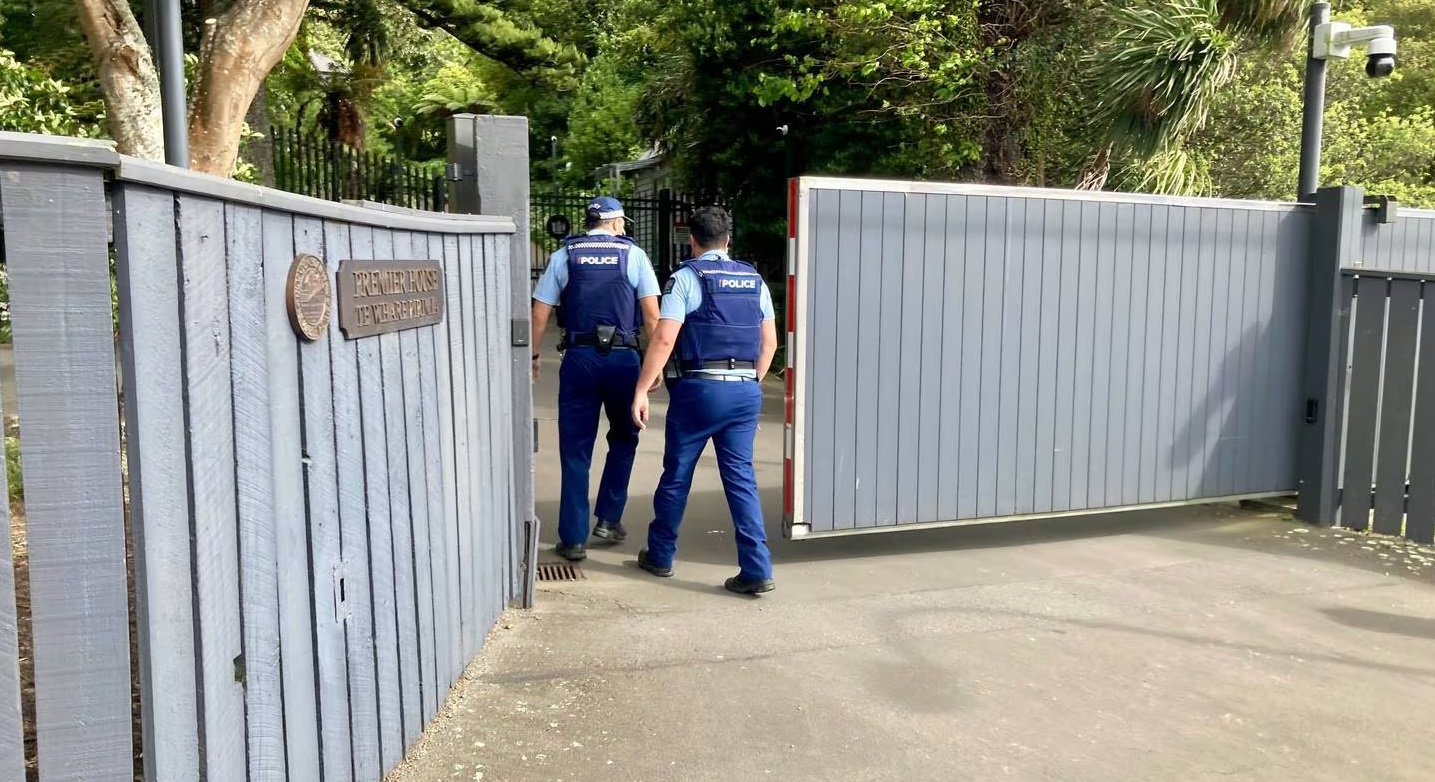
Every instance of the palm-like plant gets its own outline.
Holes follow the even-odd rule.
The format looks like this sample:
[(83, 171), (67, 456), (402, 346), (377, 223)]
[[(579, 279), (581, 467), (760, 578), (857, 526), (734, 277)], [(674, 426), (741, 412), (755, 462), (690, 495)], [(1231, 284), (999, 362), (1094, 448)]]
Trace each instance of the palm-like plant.
[(1137, 159), (1145, 169), (1142, 185), (1163, 192), (1189, 192), (1203, 187), (1189, 156), (1181, 152), (1181, 143), (1204, 124), (1215, 95), (1233, 80), (1238, 56), (1254, 49), (1291, 46), (1299, 33), (1307, 0), (1158, 0), (1107, 10), (1104, 28), (1116, 31), (1086, 58), (1084, 64), (1090, 90), (1098, 97), (1092, 109), (1092, 118), (1105, 132), (1105, 143), (1088, 162), (1078, 187), (1096, 190), (1104, 186), (1113, 158)]

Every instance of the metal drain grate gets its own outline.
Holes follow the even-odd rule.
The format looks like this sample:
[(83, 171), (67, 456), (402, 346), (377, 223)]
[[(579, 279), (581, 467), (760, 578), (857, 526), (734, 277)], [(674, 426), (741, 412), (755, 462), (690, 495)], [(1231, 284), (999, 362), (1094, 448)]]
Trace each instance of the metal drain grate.
[(582, 580), (586, 578), (581, 568), (573, 564), (550, 563), (537, 565), (537, 582), (558, 582)]

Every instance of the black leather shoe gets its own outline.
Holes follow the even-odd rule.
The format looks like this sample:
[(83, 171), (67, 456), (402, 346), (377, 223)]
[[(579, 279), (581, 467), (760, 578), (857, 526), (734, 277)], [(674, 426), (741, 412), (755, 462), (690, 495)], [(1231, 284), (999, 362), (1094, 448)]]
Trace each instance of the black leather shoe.
[(599, 519), (596, 523), (592, 532), (592, 536), (610, 543), (621, 543), (627, 539), (627, 533), (621, 522), (610, 522), (605, 520)]
[(555, 553), (559, 556), (571, 562), (577, 562), (586, 559), (586, 550), (583, 544), (560, 544), (555, 547)]
[(662, 568), (655, 566), (648, 558), (648, 551), (645, 549), (639, 551), (637, 563), (640, 568), (656, 576), (665, 578), (673, 576), (673, 571), (672, 567)]
[(735, 576), (726, 580), (724, 585), (727, 590), (739, 594), (758, 594), (773, 591), (775, 587), (775, 583), (771, 578), (757, 581), (751, 581), (744, 579), (740, 576)]

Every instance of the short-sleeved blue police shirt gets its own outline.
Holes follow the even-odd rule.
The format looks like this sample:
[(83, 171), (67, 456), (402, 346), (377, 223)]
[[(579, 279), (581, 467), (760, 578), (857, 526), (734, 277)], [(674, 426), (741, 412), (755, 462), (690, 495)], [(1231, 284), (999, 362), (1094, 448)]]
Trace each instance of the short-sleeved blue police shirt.
[[(548, 265), (538, 281), (532, 298), (545, 304), (556, 307), (560, 304), (562, 293), (568, 282), (568, 252), (566, 247), (561, 247), (550, 256)], [(629, 251), (627, 275), (639, 299), (660, 295), (660, 289), (649, 257), (642, 248), (634, 244)], [(587, 235), (612, 236), (611, 232), (600, 230), (592, 230)]]

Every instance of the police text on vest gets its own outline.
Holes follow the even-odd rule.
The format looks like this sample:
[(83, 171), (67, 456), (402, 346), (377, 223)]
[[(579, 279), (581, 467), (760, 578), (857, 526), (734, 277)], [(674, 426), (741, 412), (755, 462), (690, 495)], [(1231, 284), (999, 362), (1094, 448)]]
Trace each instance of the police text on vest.
[(758, 285), (758, 280), (754, 279), (738, 279), (722, 278), (718, 280), (718, 288), (737, 289), (745, 289), (749, 290), (756, 289)]

